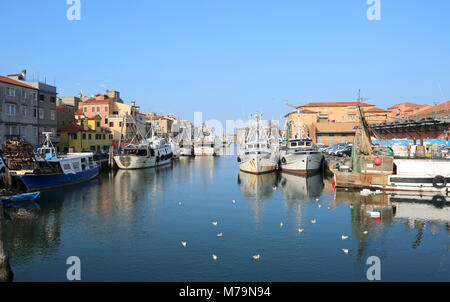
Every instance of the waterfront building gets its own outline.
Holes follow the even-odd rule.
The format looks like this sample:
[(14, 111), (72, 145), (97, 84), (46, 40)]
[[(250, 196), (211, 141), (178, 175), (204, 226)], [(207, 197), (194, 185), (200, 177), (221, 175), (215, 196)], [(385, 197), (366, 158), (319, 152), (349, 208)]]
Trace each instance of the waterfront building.
[(99, 152), (108, 152), (113, 140), (113, 135), (109, 129), (101, 126), (101, 117), (98, 115), (92, 118), (86, 117), (77, 119), (76, 122), (67, 124), (58, 128), (58, 133), (60, 137), (60, 142), (58, 146), (60, 152), (82, 152), (86, 151)]
[[(29, 143), (35, 146), (39, 145), (38, 138), (38, 98), (39, 90), (35, 87), (9, 77), (0, 76), (0, 147), (8, 139), (14, 139), (23, 138)], [(22, 76), (24, 77), (26, 72), (24, 71)]]
[(63, 104), (64, 105), (59, 105), (56, 107), (57, 113), (57, 123), (58, 129), (62, 126), (75, 122), (75, 107), (71, 105)]
[(22, 83), (26, 85), (31, 86), (38, 90), (37, 111), (38, 142), (36, 143), (39, 145), (43, 143), (46, 138), (43, 134), (43, 132), (52, 132), (52, 140), (54, 143), (58, 143), (58, 137), (56, 136), (57, 128), (57, 122), (56, 101), (57, 91), (56, 87), (45, 82), (35, 81), (27, 81), (26, 74), (26, 70), (24, 70), (19, 74), (12, 74), (8, 75), (8, 78)]

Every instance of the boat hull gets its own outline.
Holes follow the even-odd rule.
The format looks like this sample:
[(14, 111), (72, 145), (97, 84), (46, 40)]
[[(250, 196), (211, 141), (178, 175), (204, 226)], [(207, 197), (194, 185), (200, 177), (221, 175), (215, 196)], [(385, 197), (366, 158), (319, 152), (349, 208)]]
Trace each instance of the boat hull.
[(99, 165), (97, 167), (84, 171), (75, 173), (65, 174), (61, 173), (55, 174), (34, 174), (16, 175), (14, 176), (24, 184), (28, 191), (46, 190), (77, 184), (91, 180), (98, 176), (100, 169)]
[(194, 147), (194, 155), (197, 156), (213, 156), (215, 152), (215, 151), (214, 147)]
[(317, 173), (321, 168), (323, 160), (323, 155), (318, 152), (303, 152), (299, 153), (286, 154), (286, 153), (281, 155), (280, 167), (283, 172), (292, 174), (301, 175), (309, 175)]
[(119, 169), (129, 170), (150, 168), (170, 164), (171, 159), (165, 159), (161, 161), (156, 161), (156, 158), (151, 156), (150, 157), (142, 156), (119, 155), (118, 155), (114, 155), (114, 160)]
[(249, 157), (247, 156), (243, 158), (239, 165), (240, 170), (243, 172), (254, 174), (259, 174), (270, 173), (275, 171), (277, 167), (277, 162), (271, 158), (264, 157), (256, 155)]
[(192, 146), (184, 146), (180, 148), (180, 155), (183, 156), (192, 156)]

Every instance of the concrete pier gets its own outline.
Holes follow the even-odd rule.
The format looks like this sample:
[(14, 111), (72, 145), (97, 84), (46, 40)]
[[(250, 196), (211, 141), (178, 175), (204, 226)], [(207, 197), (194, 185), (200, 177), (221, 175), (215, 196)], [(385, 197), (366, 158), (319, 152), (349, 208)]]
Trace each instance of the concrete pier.
[(0, 282), (11, 282), (13, 279), (13, 273), (11, 269), (9, 261), (8, 250), (6, 241), (5, 226), (6, 226), (5, 221), (3, 206), (2, 202), (0, 202)]

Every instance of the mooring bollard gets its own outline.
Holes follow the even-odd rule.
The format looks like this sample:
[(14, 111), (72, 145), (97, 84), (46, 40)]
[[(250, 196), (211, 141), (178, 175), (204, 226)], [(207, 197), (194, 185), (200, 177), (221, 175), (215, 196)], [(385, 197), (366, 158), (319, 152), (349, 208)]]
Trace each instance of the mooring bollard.
[(6, 226), (4, 214), (3, 205), (1, 201), (0, 202), (0, 282), (11, 282), (13, 279), (13, 273), (10, 266), (7, 245), (6, 241), (6, 237), (5, 226)]

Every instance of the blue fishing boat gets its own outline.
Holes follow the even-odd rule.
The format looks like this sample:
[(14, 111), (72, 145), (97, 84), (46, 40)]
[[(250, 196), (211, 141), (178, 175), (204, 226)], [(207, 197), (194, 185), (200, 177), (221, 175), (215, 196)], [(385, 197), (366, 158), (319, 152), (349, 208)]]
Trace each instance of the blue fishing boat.
[(24, 184), (28, 191), (44, 190), (67, 186), (77, 184), (91, 180), (99, 175), (100, 167), (94, 160), (93, 153), (69, 153), (65, 155), (57, 155), (56, 150), (52, 144), (50, 138), (50, 133), (45, 132), (46, 139), (42, 147), (37, 149), (36, 160), (36, 165), (33, 170), (24, 170), (14, 171), (13, 176), (20, 180)]

